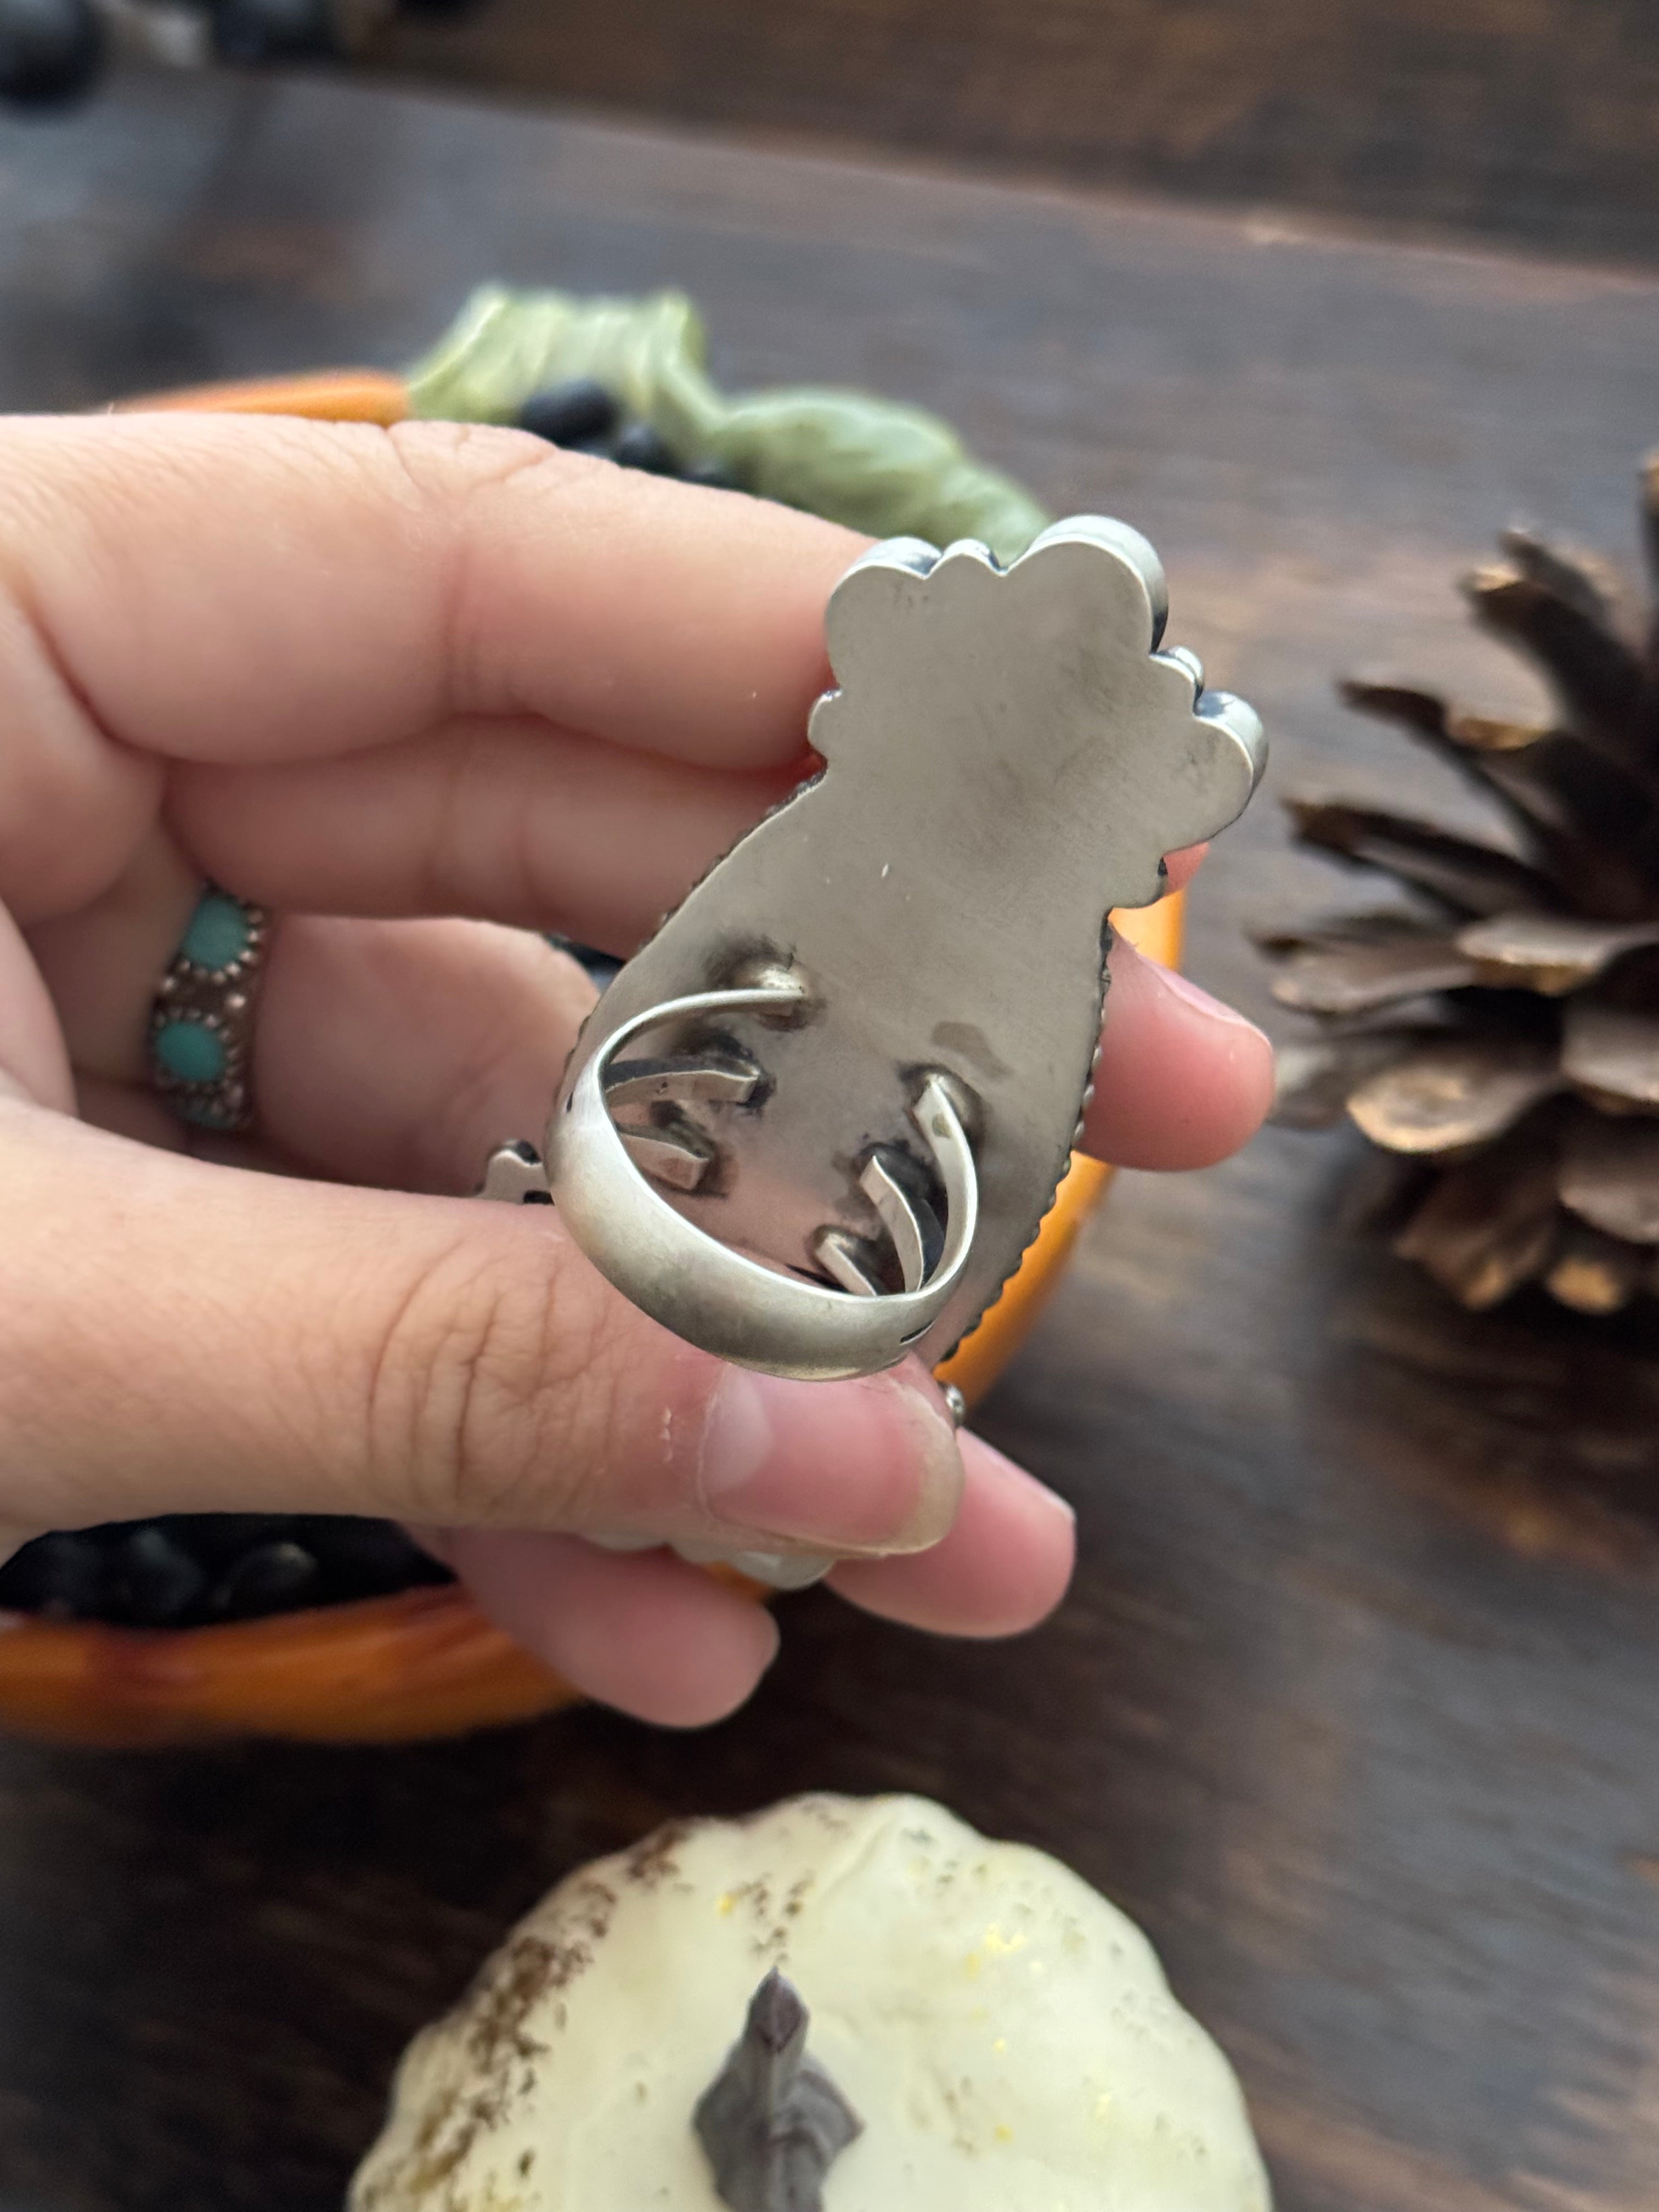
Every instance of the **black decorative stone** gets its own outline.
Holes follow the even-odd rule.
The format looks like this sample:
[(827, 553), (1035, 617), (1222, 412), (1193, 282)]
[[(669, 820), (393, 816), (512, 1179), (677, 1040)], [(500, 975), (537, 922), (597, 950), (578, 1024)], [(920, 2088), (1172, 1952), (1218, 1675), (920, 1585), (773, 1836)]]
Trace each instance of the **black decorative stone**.
[(106, 43), (102, 19), (89, 0), (0, 0), (0, 98), (21, 106), (41, 107), (65, 104), (84, 94), (94, 82), (101, 69)]
[(160, 1517), (152, 1522), (114, 1525), (106, 1533), (112, 1541), (118, 1540), (137, 1526), (157, 1527), (183, 1547), (201, 1568), (209, 1584), (213, 1584), (246, 1553), (261, 1545), (282, 1540), (293, 1533), (295, 1516), (270, 1514), (204, 1514)]
[(622, 410), (615, 396), (593, 379), (568, 380), (531, 395), (520, 410), (517, 426), (557, 446), (593, 451), (600, 441), (607, 441), (620, 425)]
[(319, 1578), (318, 1562), (308, 1550), (289, 1540), (263, 1544), (244, 1553), (218, 1582), (209, 1599), (210, 1610), (216, 1616), (230, 1620), (252, 1618), (293, 1609), (302, 1602)]
[(52, 1534), (42, 1536), (21, 1549), (0, 1568), (0, 1608), (39, 1614), (48, 1619), (73, 1620), (99, 1617), (106, 1596), (106, 1576), (101, 1549), (90, 1534)]
[(366, 1518), (318, 1516), (304, 1517), (295, 1523), (294, 1538), (317, 1562), (321, 1586), (307, 1601), (337, 1602), (390, 1595), (404, 1589), (449, 1581), (450, 1573), (392, 1522)]
[(207, 1577), (201, 1565), (162, 1528), (150, 1523), (131, 1530), (107, 1555), (108, 1576), (104, 1610), (106, 1616), (141, 1626), (161, 1627), (175, 1626), (199, 1607), (207, 1589)]
[(680, 463), (667, 442), (652, 425), (642, 422), (632, 422), (617, 436), (612, 449), (612, 457), (619, 465), (648, 473), (672, 477), (681, 474)]
[(562, 936), (550, 934), (549, 942), (580, 963), (597, 988), (602, 992), (618, 972), (623, 963), (614, 956)]
[(517, 425), (564, 449), (611, 459), (621, 466), (721, 489), (744, 489), (726, 465), (713, 458), (685, 464), (653, 424), (640, 419), (629, 420), (615, 394), (594, 379), (570, 379), (537, 392), (521, 405)]
[(389, 1595), (406, 1589), (450, 1583), (452, 1574), (392, 1522), (358, 1516), (207, 1514), (175, 1516), (42, 1536), (0, 1565), (0, 1608), (61, 1620), (89, 1620), (148, 1628), (185, 1627)]

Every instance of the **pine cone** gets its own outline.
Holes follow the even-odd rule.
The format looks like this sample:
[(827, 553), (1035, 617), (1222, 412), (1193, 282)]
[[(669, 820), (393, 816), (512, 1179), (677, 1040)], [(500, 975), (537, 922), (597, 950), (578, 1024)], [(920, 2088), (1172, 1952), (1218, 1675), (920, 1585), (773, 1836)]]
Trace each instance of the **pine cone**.
[[(1487, 1308), (1534, 1279), (1566, 1306), (1599, 1315), (1659, 1290), (1659, 629), (1641, 644), (1623, 635), (1608, 582), (1592, 563), (1565, 556), (1526, 532), (1504, 538), (1504, 561), (1473, 574), (1463, 586), (1480, 625), (1527, 653), (1549, 684), (1555, 718), (1534, 727), (1466, 712), (1419, 688), (1349, 681), (1340, 688), (1349, 704), (1404, 728), (1493, 799), (1514, 830), (1510, 851), (1442, 824), (1360, 803), (1289, 801), (1297, 840), (1360, 868), (1380, 870), (1409, 891), (1409, 908), (1262, 934), (1258, 941), (1281, 962), (1274, 997), (1318, 1020), (1320, 1037), (1283, 1052), (1276, 1120), (1297, 1127), (1328, 1126), (1346, 1112), (1390, 1164), (1372, 1214), (1393, 1225), (1395, 1245), (1470, 1308)], [(1650, 575), (1659, 580), (1659, 455), (1644, 471), (1644, 545)]]

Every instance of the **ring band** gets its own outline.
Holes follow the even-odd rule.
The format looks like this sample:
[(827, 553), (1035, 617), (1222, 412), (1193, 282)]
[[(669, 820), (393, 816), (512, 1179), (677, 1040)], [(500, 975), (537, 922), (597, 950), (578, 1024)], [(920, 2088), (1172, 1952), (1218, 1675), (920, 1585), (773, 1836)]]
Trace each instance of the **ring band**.
[(209, 884), (205, 888), (153, 1002), (147, 1035), (147, 1058), (151, 1084), (180, 1118), (195, 1126), (220, 1132), (245, 1130), (252, 1121), (249, 1066), (255, 1000), (271, 930), (269, 912)]

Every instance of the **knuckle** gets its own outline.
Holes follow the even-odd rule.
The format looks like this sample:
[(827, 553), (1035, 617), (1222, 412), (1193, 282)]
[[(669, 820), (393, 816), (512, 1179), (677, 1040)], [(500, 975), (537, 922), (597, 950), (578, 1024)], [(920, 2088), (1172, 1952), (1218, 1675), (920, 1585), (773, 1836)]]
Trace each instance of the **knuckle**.
[(523, 703), (501, 690), (499, 607), (501, 580), (511, 569), (526, 514), (538, 518), (553, 513), (574, 484), (611, 465), (590, 456), (562, 450), (526, 432), (504, 426), (417, 422), (398, 425), (385, 434), (405, 496), (422, 526), (442, 549), (439, 560), (442, 658), (453, 706), (510, 714)]
[(368, 1393), (370, 1459), (404, 1515), (443, 1524), (552, 1528), (581, 1525), (582, 1504), (610, 1425), (610, 1391), (602, 1332), (586, 1302), (560, 1298), (557, 1265), (545, 1268), (539, 1247), (534, 1266), (502, 1265), (500, 1244), (489, 1238), (483, 1253), (454, 1248), (427, 1263), (394, 1304), (374, 1349)]
[(466, 507), (475, 496), (495, 490), (527, 474), (544, 483), (562, 482), (592, 464), (591, 460), (556, 447), (530, 433), (504, 425), (423, 422), (398, 424), (386, 433), (389, 447), (411, 494), (422, 506), (451, 509)]

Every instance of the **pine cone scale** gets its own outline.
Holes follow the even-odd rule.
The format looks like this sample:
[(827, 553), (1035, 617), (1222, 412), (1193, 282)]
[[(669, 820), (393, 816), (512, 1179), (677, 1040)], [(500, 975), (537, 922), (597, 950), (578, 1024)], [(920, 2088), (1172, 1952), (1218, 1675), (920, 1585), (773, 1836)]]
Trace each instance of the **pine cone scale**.
[(1649, 1284), (1650, 1271), (1649, 1259), (1640, 1249), (1579, 1224), (1573, 1224), (1561, 1232), (1553, 1260), (1544, 1275), (1545, 1286), (1559, 1303), (1580, 1313), (1595, 1316), (1607, 1315), (1621, 1310)]
[(1604, 1110), (1617, 1112), (1639, 1107), (1659, 1112), (1659, 1012), (1631, 1009), (1586, 997), (1571, 1000), (1565, 1011), (1561, 1060), (1563, 1075), (1595, 1105), (1606, 1103)]
[(1476, 1310), (1492, 1307), (1544, 1270), (1557, 1238), (1556, 1147), (1553, 1139), (1534, 1128), (1518, 1131), (1474, 1159), (1442, 1174), (1394, 1242), (1399, 1255), (1418, 1261), (1463, 1304)]
[(1498, 849), (1425, 821), (1353, 803), (1291, 798), (1285, 801), (1298, 841), (1361, 866), (1379, 867), (1468, 917), (1494, 915), (1516, 908), (1550, 908), (1560, 903), (1556, 888), (1544, 872)]
[(1370, 1140), (1386, 1150), (1406, 1154), (1446, 1155), (1489, 1143), (1515, 1127), (1534, 1108), (1561, 1088), (1562, 1075), (1554, 1053), (1518, 1039), (1435, 1041), (1410, 1051), (1352, 1090), (1346, 1101), (1349, 1115)]
[(1272, 1118), (1277, 1126), (1306, 1129), (1333, 1127), (1349, 1111), (1350, 1100), (1370, 1079), (1396, 1062), (1418, 1040), (1415, 1032), (1387, 1030), (1353, 1037), (1295, 1043), (1281, 1048), (1276, 1054), (1275, 1096)]
[(1522, 988), (1547, 997), (1563, 996), (1600, 977), (1624, 955), (1659, 943), (1659, 923), (1614, 925), (1565, 916), (1519, 913), (1487, 918), (1458, 933), (1456, 950), (1473, 963), (1478, 981), (1502, 988)]
[(1284, 1006), (1312, 1013), (1336, 1016), (1363, 1013), (1420, 993), (1438, 993), (1474, 982), (1477, 969), (1450, 937), (1426, 936), (1381, 944), (1333, 944), (1295, 955), (1273, 982), (1273, 995)]
[(1639, 782), (1650, 804), (1659, 803), (1659, 776), (1647, 754), (1645, 720), (1646, 675), (1637, 656), (1607, 626), (1544, 583), (1505, 567), (1476, 571), (1465, 587), (1481, 625), (1521, 646), (1543, 671), (1571, 726), (1595, 750), (1604, 752)]
[(1659, 1245), (1659, 1123), (1643, 1118), (1613, 1120), (1586, 1114), (1571, 1130), (1565, 1149), (1559, 1183), (1560, 1201), (1571, 1212), (1605, 1234), (1634, 1244)]

